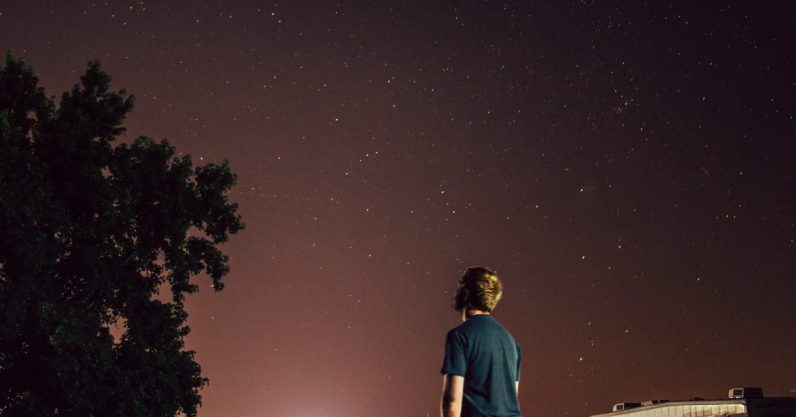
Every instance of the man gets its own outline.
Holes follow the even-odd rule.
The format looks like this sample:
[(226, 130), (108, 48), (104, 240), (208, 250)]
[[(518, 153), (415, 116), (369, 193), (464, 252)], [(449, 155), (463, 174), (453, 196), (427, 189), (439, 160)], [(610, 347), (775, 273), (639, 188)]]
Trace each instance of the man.
[(511, 334), (490, 315), (502, 296), (502, 285), (496, 273), (484, 267), (469, 267), (459, 282), (455, 296), (454, 309), (461, 313), (463, 323), (449, 332), (446, 339), (444, 361), (441, 371), (444, 377), (441, 405), (442, 417), (521, 417), (517, 395), (520, 373), (521, 351)]

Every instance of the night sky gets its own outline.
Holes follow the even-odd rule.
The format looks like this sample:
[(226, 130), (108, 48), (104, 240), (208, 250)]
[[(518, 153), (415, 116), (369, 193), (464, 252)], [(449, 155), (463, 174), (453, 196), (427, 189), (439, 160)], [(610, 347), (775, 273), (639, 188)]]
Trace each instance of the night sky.
[(116, 89), (125, 89), (137, 98), (123, 142), (141, 135), (167, 139), (199, 164), (229, 160), (239, 179), (229, 198), (238, 203), (247, 228), (223, 247), (232, 265), (224, 291), (215, 294), (207, 277), (196, 277), (202, 290), (187, 300), (191, 333), (186, 341), (209, 380), (199, 417), (422, 417), (438, 415), (444, 336), (460, 319), (450, 307), (457, 279), (467, 265), (494, 267), (505, 283), (504, 297), (494, 316), (514, 334), (524, 353), (520, 398), (524, 416), (584, 416), (609, 411), (614, 402), (656, 399), (720, 398), (733, 386), (761, 386), (768, 396), (787, 396), (796, 386), (796, 57), (796, 6), (791, 2), (547, 1), (389, 2), (135, 1), (1, 1), (0, 44), (33, 66), (49, 95), (59, 95), (77, 81), (91, 59), (101, 60)]

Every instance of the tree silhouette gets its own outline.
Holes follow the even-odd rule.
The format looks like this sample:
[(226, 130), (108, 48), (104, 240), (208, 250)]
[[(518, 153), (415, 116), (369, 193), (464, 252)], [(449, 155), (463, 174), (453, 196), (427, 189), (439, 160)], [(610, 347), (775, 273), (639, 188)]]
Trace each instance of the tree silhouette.
[[(63, 94), (58, 107), (46, 96), (31, 68), (7, 53), (4, 67), (0, 69), (0, 416), (173, 416), (179, 413), (194, 417), (201, 400), (199, 389), (206, 384), (192, 351), (184, 350), (183, 338), (189, 333), (183, 297), (198, 290), (189, 278), (205, 271), (216, 290), (222, 289), (222, 278), (228, 273), (228, 258), (216, 247), (244, 227), (234, 205), (225, 196), (236, 180), (227, 163), (194, 167), (189, 156), (175, 157), (175, 149), (166, 142), (140, 137), (131, 144), (113, 144), (115, 138), (123, 132), (122, 122), (132, 107), (134, 99), (123, 91), (109, 91), (110, 77), (100, 69), (99, 62), (90, 62), (80, 84)], [(155, 297), (160, 289), (171, 289), (171, 302), (161, 302)], [(115, 338), (110, 327), (119, 327)]]

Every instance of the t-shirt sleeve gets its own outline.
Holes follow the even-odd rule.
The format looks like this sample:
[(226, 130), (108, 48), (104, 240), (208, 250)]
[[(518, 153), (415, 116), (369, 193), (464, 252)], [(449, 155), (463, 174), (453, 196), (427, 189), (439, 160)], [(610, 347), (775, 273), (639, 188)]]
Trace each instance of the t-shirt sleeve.
[(442, 368), (441, 373), (445, 374), (456, 375), (464, 377), (467, 370), (466, 345), (464, 337), (461, 333), (451, 330), (446, 337), (445, 350), (445, 355)]
[(516, 345), (517, 353), (517, 363), (516, 378), (516, 382), (520, 382), (521, 371), (522, 355), (522, 351), (519, 345)]

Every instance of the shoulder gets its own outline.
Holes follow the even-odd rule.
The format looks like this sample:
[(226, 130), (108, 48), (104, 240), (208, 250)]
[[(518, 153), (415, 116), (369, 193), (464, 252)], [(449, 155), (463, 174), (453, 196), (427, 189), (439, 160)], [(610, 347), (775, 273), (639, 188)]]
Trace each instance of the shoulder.
[(446, 338), (446, 343), (467, 344), (468, 339), (469, 341), (477, 331), (473, 328), (471, 323), (468, 321), (466, 321), (453, 328), (448, 331)]
[(493, 320), (493, 325), (495, 330), (513, 343), (519, 348), (519, 344), (516, 341), (516, 340), (508, 329), (499, 322), (497, 320)]
[(464, 336), (468, 331), (467, 327), (464, 325), (468, 324), (465, 322), (449, 330), (447, 334), (447, 338), (451, 338), (460, 337)]

